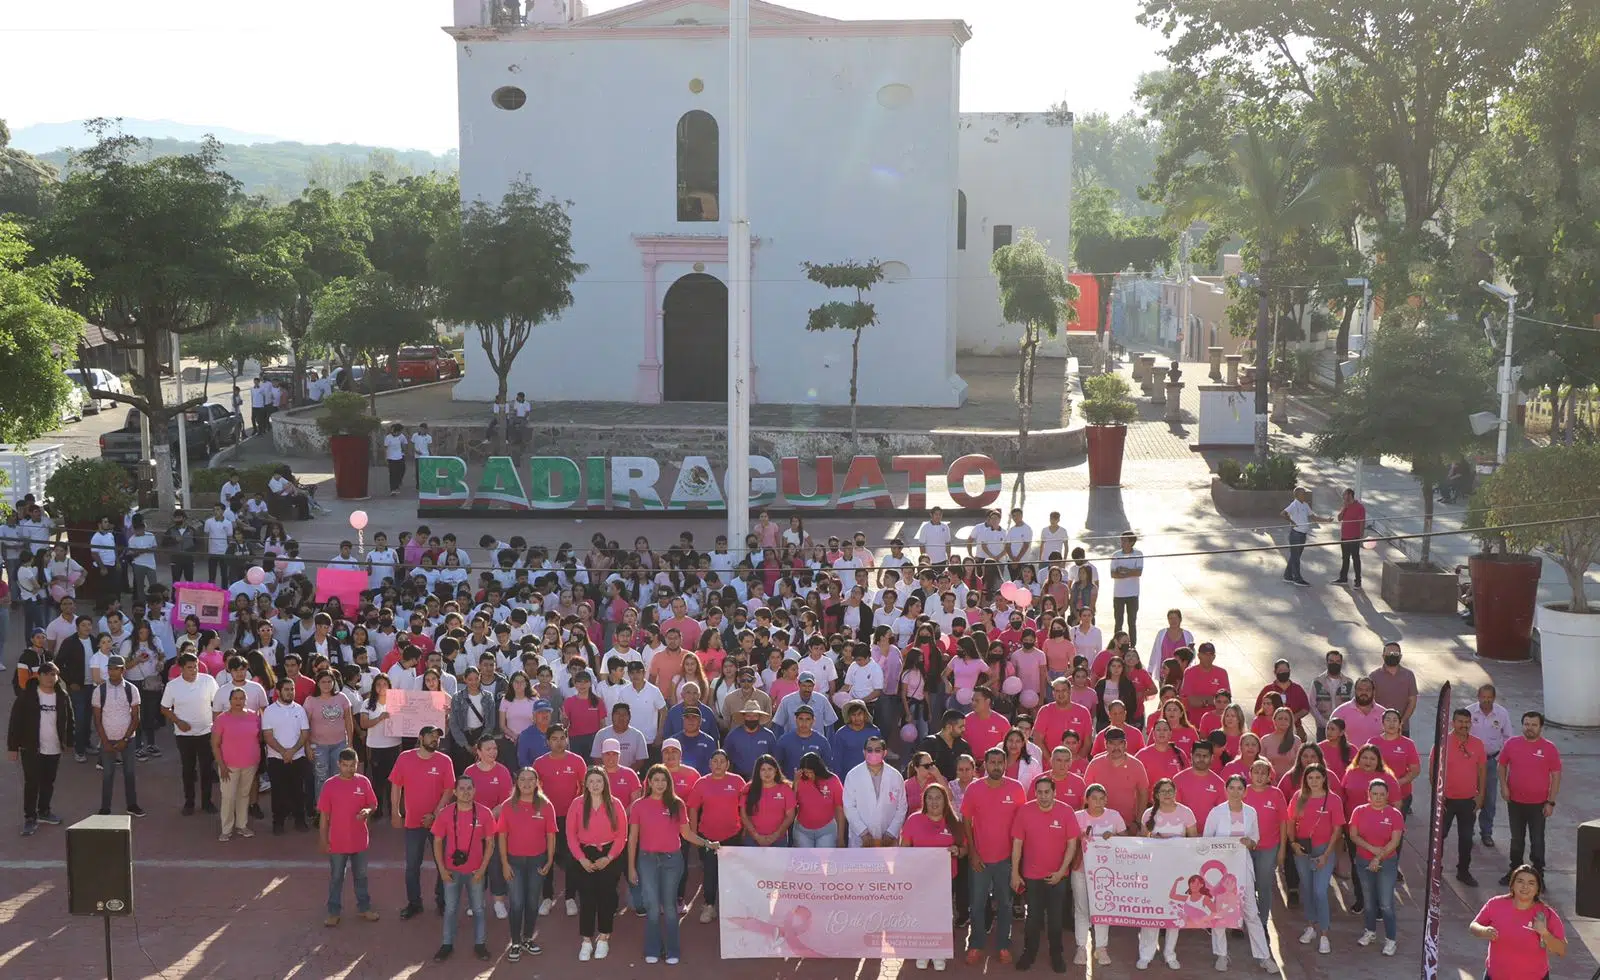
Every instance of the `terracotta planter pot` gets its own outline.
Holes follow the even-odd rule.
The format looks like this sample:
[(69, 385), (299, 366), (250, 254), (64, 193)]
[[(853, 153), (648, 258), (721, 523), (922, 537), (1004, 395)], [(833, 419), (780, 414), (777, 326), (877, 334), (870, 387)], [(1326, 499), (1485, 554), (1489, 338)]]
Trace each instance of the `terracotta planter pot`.
[(370, 439), (358, 436), (333, 436), (328, 439), (334, 469), (336, 493), (339, 499), (365, 499), (369, 496), (368, 491), (370, 464)]
[(1500, 661), (1525, 661), (1531, 658), (1531, 644), (1542, 560), (1528, 555), (1479, 554), (1469, 558), (1473, 595), (1473, 609), (1478, 654), (1481, 658)]
[(1089, 425), (1086, 429), (1090, 481), (1092, 487), (1120, 487), (1124, 448), (1127, 431), (1125, 425), (1103, 426)]

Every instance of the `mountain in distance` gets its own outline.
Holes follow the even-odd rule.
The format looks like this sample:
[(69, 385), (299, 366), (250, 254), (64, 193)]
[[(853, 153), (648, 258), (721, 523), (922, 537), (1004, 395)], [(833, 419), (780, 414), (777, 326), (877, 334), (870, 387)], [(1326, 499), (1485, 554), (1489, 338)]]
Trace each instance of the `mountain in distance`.
[[(223, 127), (196, 125), (166, 120), (123, 119), (119, 121), (123, 132), (128, 135), (146, 139), (167, 139), (198, 142), (209, 133), (223, 143), (247, 145), (282, 141), (282, 137), (250, 133)], [(85, 127), (86, 119), (65, 122), (36, 124), (15, 129), (12, 133), (11, 146), (32, 154), (43, 154), (66, 148), (78, 149), (92, 145), (93, 139)]]

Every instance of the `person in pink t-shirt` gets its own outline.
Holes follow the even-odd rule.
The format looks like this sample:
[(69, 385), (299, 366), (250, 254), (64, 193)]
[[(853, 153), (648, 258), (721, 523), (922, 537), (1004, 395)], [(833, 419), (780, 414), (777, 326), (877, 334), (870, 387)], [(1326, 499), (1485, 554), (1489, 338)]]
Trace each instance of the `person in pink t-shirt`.
[(340, 922), (342, 889), (347, 868), (353, 873), (358, 916), (367, 921), (376, 921), (380, 915), (372, 909), (368, 887), (366, 854), (369, 844), (368, 820), (379, 804), (368, 777), (358, 773), (359, 757), (355, 749), (345, 748), (337, 756), (337, 774), (322, 785), (317, 805), (320, 815), (320, 843), (323, 852), (329, 855), (330, 879), (325, 926), (336, 927)]
[(517, 962), (523, 953), (537, 954), (543, 951), (534, 940), (543, 885), (555, 862), (558, 828), (555, 809), (543, 790), (538, 771), (529, 766), (518, 773), (511, 798), (503, 803), (496, 814), (497, 853), (500, 859), (501, 875), (509, 883), (510, 899), (509, 922), (511, 941), (506, 954), (508, 961)]
[(1078, 845), (1079, 828), (1073, 809), (1055, 800), (1055, 783), (1050, 780), (1039, 780), (1034, 784), (1035, 800), (1024, 805), (1018, 810), (1012, 823), (1011, 882), (1012, 890), (1025, 892), (1027, 904), (1023, 955), (1016, 965), (1019, 970), (1028, 970), (1038, 955), (1041, 936), (1048, 924), (1049, 956), (1054, 973), (1063, 973), (1067, 969), (1064, 954), (1064, 911), (1071, 895), (1068, 877)]
[(489, 960), (483, 886), (495, 853), (497, 821), (492, 812), (475, 799), (476, 789), (472, 779), (464, 774), (456, 778), (453, 790), (454, 803), (443, 808), (432, 823), (433, 854), (444, 890), (444, 914), (442, 942), (434, 958), (439, 963), (452, 956), (458, 913), (464, 897), (474, 926), (474, 954), (481, 961)]
[[(1542, 736), (1544, 717), (1539, 711), (1527, 711), (1522, 716), (1522, 737), (1507, 738), (1498, 761), (1498, 787), (1501, 798), (1506, 801), (1511, 831), (1510, 862), (1513, 869), (1521, 864), (1524, 839), (1528, 841), (1532, 866), (1543, 874), (1545, 855), (1545, 824), (1554, 811), (1562, 780), (1562, 761), (1556, 746)], [(1509, 872), (1500, 884), (1509, 885), (1511, 876)]]
[(795, 817), (797, 804), (794, 789), (784, 777), (776, 759), (772, 755), (763, 754), (756, 761), (753, 774), (741, 812), (746, 846), (770, 847), (787, 845), (789, 832)]
[(261, 751), (261, 726), (259, 713), (246, 709), (246, 689), (237, 687), (230, 691), (228, 709), (217, 716), (213, 723), (211, 737), (213, 756), (216, 761), (220, 783), (221, 840), (228, 840), (235, 833), (247, 838), (255, 836), (248, 826), (251, 789), (255, 786)]
[(613, 798), (606, 770), (592, 765), (584, 775), (583, 792), (568, 809), (565, 831), (569, 850), (581, 870), (578, 889), (580, 945), (579, 956), (580, 961), (606, 958), (617, 906), (617, 881), (622, 868), (621, 860), (627, 841), (628, 815), (626, 805)]
[(676, 796), (671, 775), (665, 766), (656, 764), (647, 771), (644, 782), (644, 795), (630, 807), (628, 849), (629, 882), (640, 889), (647, 917), (644, 941), (644, 955), (646, 964), (656, 964), (664, 954), (667, 965), (676, 965), (680, 959), (678, 889), (686, 868), (680, 842), (716, 851), (721, 844), (702, 838), (689, 827), (687, 804)]
[(1395, 908), (1395, 887), (1399, 861), (1398, 851), (1403, 837), (1403, 815), (1390, 802), (1390, 790), (1384, 781), (1374, 778), (1369, 782), (1367, 802), (1354, 808), (1349, 821), (1349, 838), (1356, 851), (1353, 867), (1362, 884), (1366, 905), (1364, 912), (1364, 931), (1357, 944), (1363, 946), (1370, 945), (1376, 937), (1377, 922), (1381, 913), (1385, 932), (1383, 955), (1392, 956), (1396, 953), (1398, 924)]
[(1564, 924), (1555, 910), (1543, 901), (1541, 876), (1532, 866), (1523, 865), (1512, 871), (1509, 894), (1489, 898), (1468, 928), (1475, 937), (1489, 942), (1484, 978), (1535, 978), (1552, 976), (1550, 956), (1565, 957), (1568, 946)]
[[(472, 780), (476, 789), (475, 801), (492, 810), (497, 810), (512, 794), (514, 786), (510, 770), (498, 761), (499, 742), (492, 736), (482, 735), (475, 748), (476, 761), (462, 772)], [(489, 890), (494, 900), (494, 910), (497, 918), (505, 918), (508, 913), (506, 898), (508, 894), (507, 882), (501, 873), (499, 861), (490, 864)]]

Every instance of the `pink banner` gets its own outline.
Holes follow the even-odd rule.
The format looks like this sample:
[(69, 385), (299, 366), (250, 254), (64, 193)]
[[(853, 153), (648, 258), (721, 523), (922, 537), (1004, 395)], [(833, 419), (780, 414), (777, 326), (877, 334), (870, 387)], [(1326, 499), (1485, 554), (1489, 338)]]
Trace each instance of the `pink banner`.
[(808, 849), (732, 847), (723, 849), (719, 857), (719, 909), (722, 958), (866, 958), (949, 959), (954, 956), (950, 853), (937, 848)]
[(1084, 871), (1089, 891), (1089, 909), (1092, 921), (1098, 925), (1158, 928), (1241, 928), (1243, 901), (1254, 901), (1252, 865), (1248, 854), (1238, 838), (1117, 838), (1090, 841), (1085, 850)]
[(347, 613), (352, 613), (360, 607), (362, 591), (366, 589), (369, 581), (367, 572), (359, 569), (337, 568), (321, 568), (316, 575), (316, 588), (315, 601), (320, 604), (326, 602), (330, 596), (338, 595)]
[(189, 582), (175, 582), (173, 586), (173, 606), (170, 616), (170, 620), (176, 634), (182, 635), (185, 618), (189, 615), (196, 615), (200, 621), (201, 628), (222, 631), (227, 629), (229, 621), (229, 595), (227, 590), (209, 583)]

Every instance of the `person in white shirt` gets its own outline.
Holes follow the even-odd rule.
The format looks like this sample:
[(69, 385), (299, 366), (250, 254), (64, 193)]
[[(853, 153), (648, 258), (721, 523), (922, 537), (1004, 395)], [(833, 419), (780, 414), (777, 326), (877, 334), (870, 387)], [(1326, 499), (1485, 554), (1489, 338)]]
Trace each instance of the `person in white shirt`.
[(230, 470), (230, 474), (221, 487), (219, 493), (219, 501), (226, 507), (231, 507), (236, 497), (242, 494), (242, 485)]
[(1035, 534), (1033, 529), (1025, 522), (1022, 508), (1018, 507), (1011, 510), (1011, 526), (1006, 529), (1007, 555), (1010, 562), (1010, 576), (1014, 579), (1021, 577), (1021, 566), (1024, 562), (1036, 560), (1033, 550)]
[(420, 649), (407, 643), (402, 649), (400, 660), (389, 668), (387, 675), (392, 689), (403, 690), (421, 690), (422, 678), (417, 669), (420, 658)]
[(627, 682), (606, 692), (607, 705), (625, 704), (630, 709), (632, 726), (640, 731), (648, 745), (655, 745), (662, 733), (667, 711), (667, 702), (658, 685), (647, 682), (645, 665), (638, 661), (629, 661), (627, 668)]
[(882, 667), (872, 659), (870, 645), (858, 641), (853, 648), (852, 662), (846, 671), (843, 688), (850, 692), (852, 699), (866, 703), (871, 711), (882, 693), (885, 682)]
[(100, 607), (105, 607), (120, 595), (120, 571), (115, 538), (110, 517), (103, 517), (99, 520), (97, 530), (90, 539), (90, 550), (91, 568), (94, 573), (94, 586), (91, 591)]
[(1284, 576), (1284, 581), (1301, 586), (1309, 586), (1301, 571), (1301, 559), (1313, 522), (1322, 520), (1311, 508), (1311, 493), (1306, 487), (1296, 487), (1292, 501), (1281, 511), (1281, 515), (1290, 526), (1288, 534), (1289, 545)]
[(277, 686), (277, 699), (262, 712), (261, 721), (263, 739), (266, 745), (268, 772), (271, 783), (273, 832), (281, 834), (287, 820), (292, 817), (298, 829), (309, 829), (305, 816), (310, 802), (304, 799), (304, 789), (310, 778), (310, 763), (305, 750), (310, 737), (309, 719), (302, 706), (294, 701), (294, 681), (282, 677)]
[(252, 410), (251, 421), (252, 435), (258, 435), (262, 432), (265, 419), (263, 409), (267, 407), (270, 391), (263, 386), (262, 379), (258, 376), (254, 381), (250, 396)]
[(367, 555), (367, 566), (369, 573), (369, 590), (380, 590), (385, 579), (394, 579), (396, 567), (400, 557), (396, 550), (389, 547), (386, 532), (379, 531), (374, 536), (374, 547)]
[[(1211, 809), (1207, 816), (1202, 836), (1216, 838), (1238, 838), (1246, 849), (1253, 851), (1260, 839), (1260, 828), (1258, 815), (1254, 807), (1244, 801), (1247, 785), (1245, 777), (1235, 774), (1227, 779), (1227, 801)], [(1267, 974), (1276, 974), (1280, 971), (1273, 958), (1256, 903), (1247, 900), (1240, 903), (1244, 927), (1253, 957)], [(1211, 928), (1212, 953), (1216, 958), (1215, 967), (1218, 972), (1226, 972), (1229, 966), (1228, 945), (1228, 929), (1221, 927)], [(1253, 860), (1246, 860), (1240, 864), (1244, 872), (1239, 882), (1239, 895), (1254, 896), (1255, 866)]]
[(929, 520), (923, 523), (917, 533), (915, 540), (929, 561), (935, 563), (943, 563), (949, 560), (949, 550), (953, 534), (950, 525), (943, 522), (943, 512), (941, 507), (935, 507), (930, 510)]
[(1038, 575), (1042, 581), (1047, 578), (1051, 560), (1054, 555), (1062, 570), (1063, 580), (1068, 581), (1066, 561), (1069, 557), (1069, 537), (1067, 529), (1060, 525), (1061, 514), (1057, 511), (1052, 511), (1049, 516), (1049, 524), (1039, 532), (1040, 540)]
[(412, 453), (417, 465), (414, 466), (414, 479), (416, 488), (420, 490), (420, 475), (421, 469), (420, 462), (422, 458), (432, 456), (431, 449), (433, 437), (429, 431), (427, 422), (419, 423), (416, 430), (410, 437)]
[(201, 810), (207, 813), (215, 813), (214, 792), (217, 777), (210, 739), (217, 685), (213, 677), (199, 672), (197, 657), (188, 653), (178, 656), (180, 675), (169, 680), (161, 699), (163, 714), (173, 726), (182, 765), (182, 777), (185, 800), (183, 815), (191, 815), (195, 812), (197, 768), (201, 789)]
[(237, 689), (245, 692), (245, 709), (259, 713), (269, 705), (269, 699), (265, 689), (248, 675), (248, 662), (243, 656), (233, 655), (227, 663), (227, 673), (217, 680), (217, 692), (212, 699), (212, 715), (220, 714), (228, 710), (228, 702), (232, 691)]
[(1114, 633), (1123, 631), (1125, 617), (1131, 645), (1137, 646), (1137, 617), (1143, 565), (1143, 554), (1134, 547), (1138, 537), (1129, 529), (1120, 535), (1120, 550), (1113, 555), (1110, 562), (1110, 574), (1113, 580)]
[(106, 680), (92, 688), (91, 702), (94, 726), (100, 741), (100, 760), (97, 766), (103, 770), (100, 815), (109, 815), (117, 767), (120, 763), (124, 771), (124, 789), (127, 814), (141, 818), (146, 814), (137, 804), (135, 741), (140, 700), (139, 687), (124, 677), (124, 662), (122, 657), (114, 656), (109, 658)]
[(405, 452), (408, 442), (401, 423), (393, 423), (383, 441), (385, 456), (389, 479), (389, 496), (397, 495), (402, 484), (405, 471)]
[[(1004, 563), (1008, 552), (1006, 533), (1000, 525), (1002, 513), (997, 509), (989, 511), (985, 523), (972, 527), (968, 543), (968, 555), (975, 555), (982, 562)], [(997, 588), (998, 583), (991, 583), (991, 588)]]
[(150, 586), (155, 584), (157, 567), (155, 551), (158, 542), (155, 534), (148, 530), (143, 517), (136, 515), (132, 521), (132, 532), (127, 541), (127, 553), (131, 556), (132, 586), (135, 603), (143, 601)]
[(851, 769), (844, 779), (843, 806), (847, 821), (849, 847), (894, 846), (907, 814), (904, 779), (893, 767), (885, 764), (886, 743), (882, 737), (874, 735), (866, 740), (863, 762)]
[[(1477, 689), (1477, 702), (1471, 710), (1471, 734), (1483, 743), (1487, 759), (1483, 786), (1494, 787), (1498, 785), (1498, 756), (1510, 737), (1521, 729), (1512, 727), (1513, 722), (1507, 709), (1497, 702), (1497, 690), (1493, 684), (1485, 683)], [(1481, 843), (1486, 847), (1493, 847), (1493, 827), (1496, 810), (1496, 791), (1485, 792), (1483, 803), (1478, 812), (1478, 820)]]
[(225, 557), (234, 528), (233, 522), (227, 518), (223, 505), (219, 503), (212, 506), (212, 515), (204, 521), (203, 531), (206, 541), (206, 548), (208, 559), (208, 582), (221, 586), (226, 585), (226, 564)]

